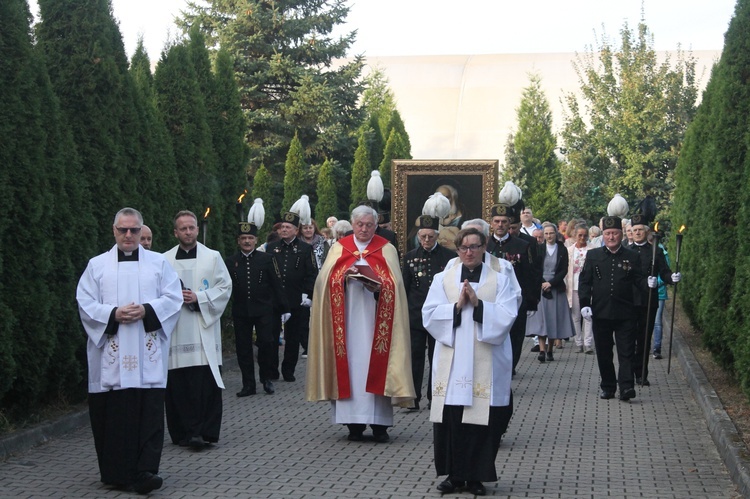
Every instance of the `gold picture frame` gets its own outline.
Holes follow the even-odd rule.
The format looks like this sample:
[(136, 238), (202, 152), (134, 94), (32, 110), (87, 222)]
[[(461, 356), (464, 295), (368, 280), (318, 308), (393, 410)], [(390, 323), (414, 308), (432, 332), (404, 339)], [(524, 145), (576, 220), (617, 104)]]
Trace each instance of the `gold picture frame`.
[(499, 160), (393, 160), (391, 181), (392, 199), (392, 228), (396, 232), (402, 256), (416, 245), (412, 234), (415, 230), (415, 221), (422, 212), (423, 203), (439, 188), (450, 191), (446, 186), (451, 186), (458, 193), (457, 200), (451, 200), (457, 212), (445, 219), (456, 217), (447, 224), (451, 229), (447, 231), (441, 230), (440, 243), (454, 250), (451, 235), (457, 231), (462, 221), (477, 218), (489, 220), (492, 206), (497, 196)]

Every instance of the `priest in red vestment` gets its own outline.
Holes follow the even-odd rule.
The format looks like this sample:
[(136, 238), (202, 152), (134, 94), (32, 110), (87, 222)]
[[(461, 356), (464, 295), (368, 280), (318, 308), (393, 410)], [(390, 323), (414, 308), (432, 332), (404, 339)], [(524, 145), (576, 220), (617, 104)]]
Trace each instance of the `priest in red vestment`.
[(354, 233), (339, 240), (331, 249), (319, 274), (314, 288), (307, 371), (307, 401), (332, 401), (332, 423), (348, 425), (350, 441), (360, 441), (368, 423), (372, 429), (374, 442), (388, 442), (387, 427), (393, 425), (393, 406), (411, 407), (415, 396), (411, 372), (411, 361), (408, 305), (400, 270), (396, 248), (385, 239), (375, 234), (378, 219), (377, 212), (368, 206), (359, 206), (350, 214)]

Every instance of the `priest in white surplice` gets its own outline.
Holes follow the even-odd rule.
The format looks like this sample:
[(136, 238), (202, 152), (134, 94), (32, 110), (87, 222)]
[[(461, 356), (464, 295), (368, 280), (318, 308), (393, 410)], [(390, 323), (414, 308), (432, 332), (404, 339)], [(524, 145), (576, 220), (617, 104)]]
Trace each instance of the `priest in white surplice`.
[[(396, 250), (386, 239), (375, 234), (378, 216), (375, 210), (367, 206), (359, 206), (353, 210), (351, 217), (354, 234), (341, 239), (332, 247), (315, 283), (310, 334), (306, 392), (308, 401), (332, 401), (333, 422), (348, 425), (350, 441), (361, 441), (367, 424), (371, 424), (374, 442), (386, 442), (390, 439), (386, 428), (393, 425), (393, 405), (411, 407), (415, 396), (412, 377), (408, 305)], [(372, 274), (379, 283), (361, 283), (355, 276), (362, 273)]]
[(517, 315), (517, 294), (506, 277), (482, 262), (486, 245), (486, 236), (475, 228), (460, 230), (455, 241), (461, 263), (435, 276), (423, 308), (423, 320), (426, 329), (436, 340), (433, 362), (433, 393), (430, 419), (434, 422), (434, 450), (437, 475), (448, 475), (447, 479), (438, 485), (438, 490), (446, 494), (462, 488), (475, 495), (485, 495), (484, 481), (496, 481), (495, 459), (500, 442), (512, 414), (511, 378), (512, 370), (512, 350), (509, 338), (509, 331)]
[(208, 444), (218, 442), (222, 416), (222, 391), (224, 387), (220, 371), (222, 363), (221, 318), (231, 296), (232, 284), (230, 275), (220, 254), (197, 242), (199, 230), (196, 215), (189, 211), (181, 211), (174, 218), (174, 233), (180, 243), (164, 254), (182, 280), (184, 302), (182, 312), (171, 341), (168, 383), (166, 397), (166, 413), (168, 430), (173, 443), (199, 450)]
[(139, 236), (143, 222), (141, 214), (132, 208), (124, 208), (115, 215), (113, 229), (116, 245), (109, 251), (91, 259), (79, 281), (76, 295), (81, 319), (87, 334), (89, 412), (102, 483), (145, 494), (162, 486), (162, 479), (158, 474), (164, 436), (164, 403), (170, 335), (177, 321), (182, 303), (179, 278), (163, 256), (139, 247)]

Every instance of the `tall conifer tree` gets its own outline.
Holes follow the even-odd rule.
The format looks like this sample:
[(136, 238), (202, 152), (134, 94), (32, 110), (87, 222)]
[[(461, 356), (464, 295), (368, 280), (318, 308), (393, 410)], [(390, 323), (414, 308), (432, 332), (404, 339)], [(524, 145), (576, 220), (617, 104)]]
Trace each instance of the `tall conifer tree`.
[(326, 160), (320, 168), (317, 181), (317, 203), (315, 207), (315, 215), (320, 227), (324, 224), (324, 218), (331, 216), (339, 216), (337, 200), (337, 190), (333, 172), (333, 167), (330, 160)]
[(290, 209), (291, 205), (301, 197), (301, 195), (306, 193), (307, 186), (306, 177), (306, 166), (304, 160), (302, 145), (296, 133), (290, 145), (285, 165), (284, 188), (284, 196), (281, 208), (281, 214)]
[(350, 211), (360, 202), (367, 199), (367, 186), (371, 173), (372, 167), (369, 156), (369, 148), (367, 143), (368, 125), (363, 125), (360, 130), (358, 145), (355, 153), (354, 163), (351, 170), (351, 178)]
[(99, 251), (108, 248), (112, 242), (111, 216), (125, 204), (133, 201), (137, 186), (132, 173), (141, 163), (139, 136), (142, 131), (135, 111), (133, 86), (127, 72), (128, 64), (120, 33), (108, 0), (39, 0), (41, 21), (37, 27), (38, 44), (44, 53), (53, 87), (60, 101), (64, 116), (72, 132), (87, 181), (91, 189), (99, 215), (97, 233), (90, 235)]
[(144, 221), (152, 230), (154, 236), (153, 250), (165, 251), (173, 245), (174, 241), (172, 237), (173, 217), (181, 205), (179, 179), (175, 164), (175, 159), (171, 141), (162, 116), (157, 108), (149, 57), (145, 50), (141, 38), (131, 61), (130, 71), (136, 89), (139, 117), (145, 132), (141, 138), (144, 154), (143, 175), (138, 181), (139, 202), (137, 204), (144, 217)]

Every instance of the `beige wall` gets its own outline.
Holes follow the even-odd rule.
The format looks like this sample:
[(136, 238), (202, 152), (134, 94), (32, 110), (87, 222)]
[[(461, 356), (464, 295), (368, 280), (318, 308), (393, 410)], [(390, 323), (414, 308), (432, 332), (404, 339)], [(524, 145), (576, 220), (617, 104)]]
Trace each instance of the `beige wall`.
[[(367, 57), (367, 66), (382, 68), (397, 99), (399, 109), (410, 137), (413, 157), (417, 159), (499, 159), (502, 166), (507, 135), (516, 125), (516, 109), (519, 105), (523, 88), (528, 85), (528, 72), (538, 72), (542, 78), (542, 85), (553, 112), (553, 131), (558, 132), (562, 123), (562, 111), (561, 98), (569, 92), (577, 92), (579, 84), (571, 63), (577, 55), (570, 53), (549, 54), (504, 54), (500, 55)], [(720, 51), (692, 52), (697, 61), (696, 69), (702, 90), (708, 81), (712, 64), (720, 55)]]

